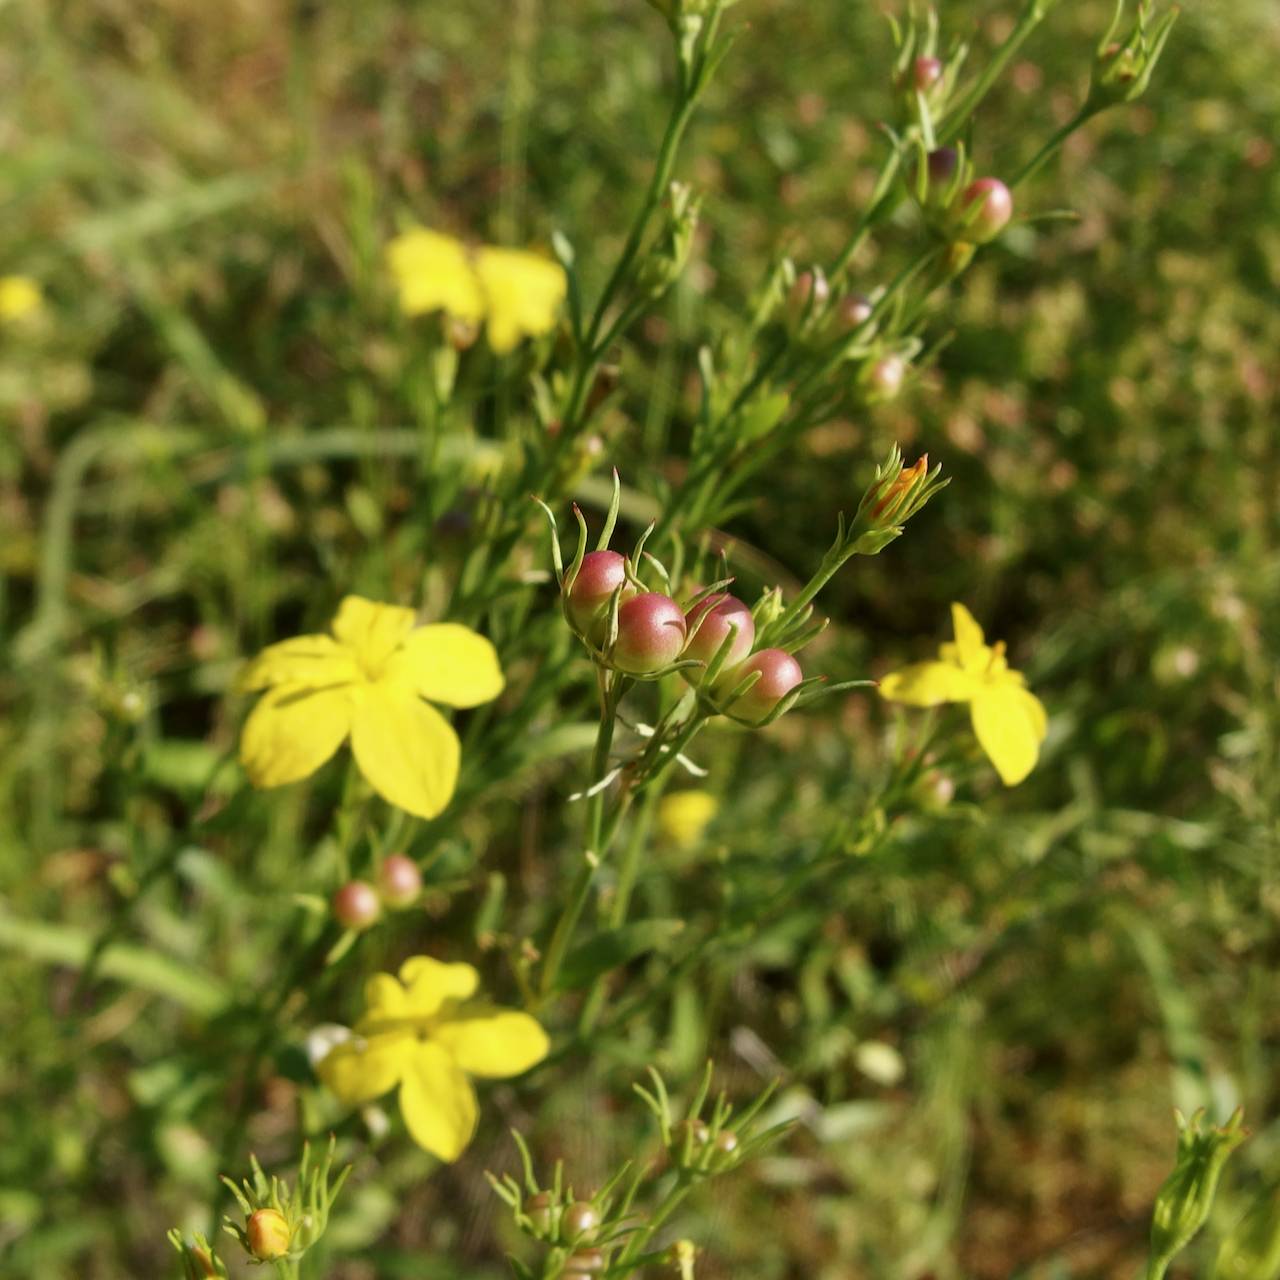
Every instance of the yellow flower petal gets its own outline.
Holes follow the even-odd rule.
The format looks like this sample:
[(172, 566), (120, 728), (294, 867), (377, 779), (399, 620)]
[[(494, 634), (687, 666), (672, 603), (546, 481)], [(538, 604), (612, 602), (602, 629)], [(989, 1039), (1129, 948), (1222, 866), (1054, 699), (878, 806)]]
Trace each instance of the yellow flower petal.
[(414, 1017), (423, 1018), (433, 1016), (448, 1000), (462, 1001), (472, 996), (478, 987), (479, 975), (473, 967), (464, 963), (444, 963), (427, 956), (416, 956), (405, 961), (398, 973), (407, 990), (406, 1004)]
[(475, 1007), (441, 1023), (433, 1032), (433, 1039), (450, 1051), (458, 1065), (469, 1074), (493, 1078), (503, 1078), (520, 1074), (542, 1060), (549, 1050), (549, 1040), (543, 1028), (529, 1015), (519, 1011)]
[(352, 1107), (368, 1102), (388, 1092), (400, 1082), (418, 1043), (412, 1031), (398, 1030), (366, 1037), (358, 1035), (337, 1045), (321, 1060), (316, 1069), (320, 1080), (344, 1103)]
[(407, 1058), (399, 1095), (401, 1111), (411, 1137), (422, 1147), (444, 1161), (451, 1162), (459, 1157), (473, 1136), (478, 1118), (476, 1098), (470, 1082), (444, 1047), (431, 1042), (415, 1044)]
[(661, 833), (674, 844), (683, 849), (692, 848), (700, 839), (718, 811), (719, 803), (715, 796), (706, 791), (695, 789), (677, 791), (666, 796), (659, 802), (657, 810), (657, 825)]
[(352, 747), (359, 770), (384, 800), (420, 817), (433, 818), (443, 810), (451, 798), (457, 779), (460, 748), (455, 732), (439, 713), (419, 700), (410, 690), (393, 683), (381, 681), (359, 688), (351, 725)]
[(346, 684), (363, 678), (351, 652), (327, 634), (301, 636), (269, 646), (248, 664), (236, 683), (241, 691), (250, 691), (285, 683), (316, 688)]
[(311, 774), (331, 757), (345, 738), (351, 725), (351, 703), (348, 691), (341, 689), (311, 689), (304, 686), (286, 684), (277, 686), (262, 697), (246, 721), (240, 742), (240, 760), (254, 786), (268, 788), (294, 782)]
[(971, 721), (979, 742), (1005, 784), (1011, 786), (1020, 782), (1033, 770), (1047, 726), (1044, 708), (1033, 695), (1010, 682), (984, 687), (971, 703)]
[(566, 276), (559, 265), (538, 255), (525, 251), (485, 247), (476, 252), (475, 265), (487, 307), (489, 344), (496, 353), (508, 352), (525, 336), (535, 336), (546, 332), (555, 326), (558, 311), (566, 295)]
[(379, 1027), (409, 1019), (413, 1014), (408, 995), (404, 987), (389, 973), (376, 973), (366, 981), (364, 991), (366, 1011), (357, 1029), (367, 1033)]
[(957, 602), (951, 605), (952, 618), (955, 637), (955, 651), (961, 666), (968, 670), (985, 670), (991, 654), (985, 643), (983, 630), (963, 604)]
[(413, 628), (415, 615), (412, 609), (370, 601), (352, 594), (344, 598), (332, 625), (333, 632), (339, 642), (349, 648), (368, 677), (372, 679)]
[(18, 275), (0, 277), (0, 319), (5, 321), (22, 319), (38, 310), (42, 304), (42, 293), (39, 285), (29, 277)]
[(456, 707), (472, 707), (492, 700), (502, 691), (504, 680), (495, 649), (489, 641), (468, 628), (457, 624), (439, 624), (420, 627), (411, 632), (400, 649), (386, 665), (386, 678), (403, 682), (424, 698)]
[(881, 678), (878, 687), (881, 696), (889, 700), (917, 706), (934, 706), (948, 702), (963, 702), (972, 698), (980, 686), (972, 675), (947, 662), (930, 661), (911, 665)]
[(478, 323), (485, 314), (485, 298), (466, 247), (456, 239), (422, 228), (415, 228), (393, 239), (388, 247), (388, 261), (398, 287), (401, 307), (408, 316), (441, 310), (458, 319)]

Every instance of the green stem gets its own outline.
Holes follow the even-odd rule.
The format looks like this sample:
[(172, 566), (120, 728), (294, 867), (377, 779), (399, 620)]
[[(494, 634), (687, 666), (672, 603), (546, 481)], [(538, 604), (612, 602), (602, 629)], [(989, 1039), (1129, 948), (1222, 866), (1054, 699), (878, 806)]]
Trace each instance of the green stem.
[[(568, 900), (557, 923), (547, 950), (539, 986), (539, 1005), (545, 1004), (552, 992), (574, 931), (585, 905), (595, 873), (605, 852), (604, 808), (606, 788), (602, 788), (589, 797), (583, 862), (572, 884)], [(596, 786), (605, 775), (616, 724), (618, 704), (628, 681), (618, 676), (611, 677), (601, 674), (601, 715), (592, 762), (590, 786)], [(609, 838), (616, 829), (616, 822), (610, 826)], [(626, 802), (620, 798), (620, 806)]]
[(694, 1184), (693, 1174), (683, 1168), (679, 1173), (675, 1184), (659, 1206), (653, 1211), (644, 1227), (631, 1237), (614, 1266), (623, 1266), (643, 1254), (652, 1239), (689, 1194)]
[(1062, 146), (1068, 138), (1097, 112), (1090, 111), (1086, 104), (1065, 124), (1052, 135), (1029, 162), (1020, 170), (1010, 183), (1010, 188), (1016, 188), (1039, 170)]

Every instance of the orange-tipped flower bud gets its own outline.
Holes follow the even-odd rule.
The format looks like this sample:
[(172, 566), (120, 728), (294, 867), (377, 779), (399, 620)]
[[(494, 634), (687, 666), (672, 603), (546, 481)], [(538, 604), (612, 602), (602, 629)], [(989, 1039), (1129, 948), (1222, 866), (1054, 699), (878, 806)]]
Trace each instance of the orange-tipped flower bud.
[(255, 1211), (248, 1217), (245, 1234), (251, 1256), (261, 1261), (270, 1261), (282, 1258), (288, 1253), (293, 1235), (287, 1221), (279, 1211), (267, 1208)]
[(618, 616), (618, 633), (612, 656), (614, 662), (621, 670), (636, 674), (650, 673), (668, 665), (679, 657), (686, 639), (686, 626), (684, 614), (674, 600), (660, 593), (638, 594), (621, 605)]

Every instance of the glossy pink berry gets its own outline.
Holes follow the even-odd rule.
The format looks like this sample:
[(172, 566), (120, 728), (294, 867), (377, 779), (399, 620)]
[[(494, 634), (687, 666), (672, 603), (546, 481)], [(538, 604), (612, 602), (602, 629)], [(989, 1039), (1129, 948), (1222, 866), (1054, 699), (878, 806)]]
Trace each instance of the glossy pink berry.
[(696, 603), (685, 616), (689, 637), (684, 656), (709, 664), (736, 626), (736, 632), (721, 667), (721, 672), (725, 672), (741, 663), (750, 653), (754, 641), (755, 627), (750, 609), (741, 601), (730, 595), (719, 593)]
[(1005, 184), (996, 178), (980, 178), (967, 185), (957, 204), (957, 233), (962, 240), (980, 244), (994, 239), (1010, 221), (1013, 209), (1012, 195)]
[(561, 1219), (562, 1237), (567, 1241), (587, 1240), (600, 1224), (600, 1215), (593, 1205), (584, 1201), (573, 1203), (566, 1207)]
[(422, 887), (422, 877), (417, 865), (409, 858), (401, 854), (393, 854), (384, 860), (378, 872), (378, 888), (382, 901), (393, 910), (401, 910), (413, 905), (418, 900)]
[(794, 657), (780, 649), (769, 648), (751, 655), (734, 673), (736, 685), (754, 672), (760, 671), (760, 679), (730, 706), (731, 713), (747, 719), (760, 721), (769, 714), (783, 697), (802, 681), (803, 674), (799, 664)]
[(676, 661), (685, 644), (686, 626), (684, 615), (673, 599), (660, 593), (645, 592), (624, 601), (619, 610), (617, 639), (612, 653), (613, 661), (621, 670), (636, 674), (653, 672)]
[(915, 59), (912, 72), (912, 82), (915, 89), (920, 92), (926, 92), (934, 86), (941, 79), (943, 72), (943, 63), (935, 57), (923, 56)]
[(588, 552), (583, 559), (568, 595), (570, 615), (578, 628), (598, 643), (603, 639), (602, 633), (610, 601), (615, 591), (621, 586), (625, 597), (632, 590), (626, 586), (626, 560), (619, 553), (607, 550)]
[(364, 881), (351, 881), (341, 887), (332, 898), (332, 911), (338, 922), (348, 929), (364, 929), (376, 922), (381, 913), (381, 903), (377, 892), (372, 885)]

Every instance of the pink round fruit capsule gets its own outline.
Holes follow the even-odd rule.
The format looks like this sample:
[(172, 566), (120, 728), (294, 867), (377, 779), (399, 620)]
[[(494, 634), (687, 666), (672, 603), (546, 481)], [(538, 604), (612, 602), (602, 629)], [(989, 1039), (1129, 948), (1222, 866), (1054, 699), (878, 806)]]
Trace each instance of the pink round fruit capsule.
[(757, 721), (766, 717), (783, 697), (802, 681), (803, 674), (799, 664), (794, 657), (780, 649), (770, 648), (751, 655), (735, 673), (735, 685), (754, 672), (760, 672), (760, 679), (728, 708), (736, 715)]
[(584, 557), (568, 594), (570, 616), (579, 629), (598, 641), (598, 634), (614, 592), (622, 587), (624, 596), (631, 590), (626, 586), (626, 560), (619, 553), (607, 550), (588, 552)]
[(604, 1269), (605, 1261), (602, 1251), (598, 1249), (586, 1249), (577, 1251), (563, 1262), (561, 1274), (566, 1277), (597, 1277)]
[(378, 872), (378, 888), (382, 901), (392, 910), (401, 910), (413, 905), (418, 900), (422, 886), (422, 877), (417, 865), (404, 854), (393, 854), (384, 860)]
[(943, 63), (935, 57), (923, 56), (916, 58), (913, 68), (913, 85), (917, 91), (926, 92), (941, 80), (943, 72)]
[(619, 669), (635, 674), (643, 674), (655, 671), (676, 661), (685, 644), (686, 626), (684, 615), (674, 600), (664, 594), (647, 592), (635, 596), (623, 602), (618, 612), (618, 634), (611, 658)]
[(855, 293), (845, 296), (840, 302), (838, 308), (839, 327), (846, 332), (851, 332), (866, 323), (874, 314), (874, 304), (865, 294)]
[(900, 392), (906, 373), (906, 362), (895, 353), (880, 358), (872, 365), (867, 375), (869, 384), (878, 399), (883, 400), (893, 399)]
[(567, 1206), (561, 1219), (562, 1237), (567, 1241), (575, 1241), (589, 1238), (591, 1233), (600, 1225), (600, 1215), (593, 1205), (584, 1201), (578, 1201)]
[(957, 227), (960, 238), (976, 243), (985, 243), (995, 238), (1011, 220), (1013, 206), (1012, 196), (1006, 185), (997, 178), (979, 178), (966, 187), (957, 204)]
[(340, 924), (349, 929), (364, 929), (375, 923), (381, 913), (381, 904), (375, 888), (365, 881), (351, 881), (341, 887), (332, 897), (333, 914)]
[(750, 609), (741, 601), (730, 595), (719, 593), (700, 601), (689, 610), (685, 619), (690, 638), (685, 649), (685, 656), (709, 664), (725, 642), (736, 630), (721, 668), (722, 673), (739, 664), (749, 655), (755, 637), (755, 625)]

